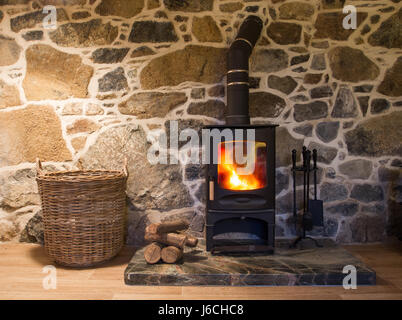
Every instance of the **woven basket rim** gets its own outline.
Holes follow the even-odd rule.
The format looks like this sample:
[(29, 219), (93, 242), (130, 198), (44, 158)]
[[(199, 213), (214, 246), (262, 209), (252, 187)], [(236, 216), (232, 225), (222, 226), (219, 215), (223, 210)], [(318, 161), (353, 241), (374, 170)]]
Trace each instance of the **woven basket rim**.
[(60, 182), (80, 182), (103, 181), (114, 180), (119, 179), (126, 178), (125, 172), (114, 170), (67, 170), (65, 171), (45, 172), (40, 172), (37, 176), (37, 180), (45, 181)]

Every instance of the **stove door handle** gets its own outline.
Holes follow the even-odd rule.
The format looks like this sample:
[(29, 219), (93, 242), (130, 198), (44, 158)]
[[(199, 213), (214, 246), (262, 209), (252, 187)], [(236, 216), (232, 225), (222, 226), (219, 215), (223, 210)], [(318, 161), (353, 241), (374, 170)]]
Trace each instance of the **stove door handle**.
[(211, 179), (209, 182), (209, 199), (210, 201), (214, 201), (214, 180)]

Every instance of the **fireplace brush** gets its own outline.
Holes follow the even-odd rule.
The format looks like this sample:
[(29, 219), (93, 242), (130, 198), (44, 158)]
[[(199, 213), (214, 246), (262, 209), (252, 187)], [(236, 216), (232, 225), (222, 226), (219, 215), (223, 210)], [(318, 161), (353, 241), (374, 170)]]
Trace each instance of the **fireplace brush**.
[[(297, 151), (292, 149), (292, 164), (293, 186), (293, 215), (296, 232), (299, 225), (301, 229), (301, 235), (296, 238), (290, 245), (290, 247), (295, 247), (301, 240), (308, 239), (312, 240), (317, 247), (323, 247), (317, 241), (316, 239), (306, 235), (306, 231), (311, 231), (318, 221), (322, 220), (313, 217), (317, 215), (317, 212), (314, 213), (310, 212), (311, 204), (311, 200), (309, 199), (310, 179), (310, 172), (313, 171), (314, 175), (315, 201), (321, 201), (316, 199), (316, 186), (317, 182), (316, 177), (317, 165), (316, 167), (317, 150), (313, 149), (313, 160), (314, 164), (311, 169), (311, 151), (304, 146), (302, 150), (302, 159), (303, 165), (298, 167), (296, 164), (297, 158)], [(296, 182), (297, 172), (303, 172), (303, 209), (301, 219), (298, 219), (298, 215), (296, 187)]]

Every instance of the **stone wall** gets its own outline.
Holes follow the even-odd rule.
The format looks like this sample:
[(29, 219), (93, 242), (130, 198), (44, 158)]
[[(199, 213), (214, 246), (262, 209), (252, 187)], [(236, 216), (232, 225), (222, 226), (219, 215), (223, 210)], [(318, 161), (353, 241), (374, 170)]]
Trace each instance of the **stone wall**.
[[(342, 242), (382, 241), (386, 234), (402, 236), (401, 183), (402, 149), (400, 130), (402, 126), (402, 12), (400, 0), (319, 1), (153, 0), (0, 0), (0, 241), (40, 241), (40, 203), (35, 182), (34, 160), (40, 156), (47, 170), (79, 168), (120, 168), (124, 157), (129, 156), (128, 211), (128, 243), (140, 243), (145, 224), (184, 215), (190, 220), (193, 233), (202, 235), (204, 222), (203, 199), (203, 174), (198, 165), (152, 165), (145, 159), (154, 130), (169, 127), (169, 120), (179, 120), (179, 129), (190, 128), (200, 129), (204, 123), (222, 123), (225, 112), (225, 93), (226, 51), (245, 16), (255, 14), (263, 18), (265, 26), (251, 59), (250, 86), (250, 110), (253, 123), (275, 123), (281, 125), (277, 131), (277, 235), (290, 237), (294, 232), (288, 219), (292, 208), (289, 170), (291, 149), (306, 146), (319, 149), (319, 197), (325, 201), (325, 230), (315, 230)], [(352, 4), (357, 7), (357, 30), (342, 29), (342, 6)], [(47, 5), (57, 6), (57, 29), (44, 29), (42, 8)]]

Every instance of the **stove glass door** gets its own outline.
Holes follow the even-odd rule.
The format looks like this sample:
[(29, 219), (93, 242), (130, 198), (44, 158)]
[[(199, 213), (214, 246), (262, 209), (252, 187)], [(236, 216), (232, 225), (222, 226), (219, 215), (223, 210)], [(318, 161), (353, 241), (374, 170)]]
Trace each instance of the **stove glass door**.
[(266, 187), (267, 183), (267, 146), (265, 142), (251, 141), (228, 141), (219, 143), (218, 148), (218, 157), (220, 161), (217, 166), (218, 174), (218, 185), (222, 188), (232, 190), (254, 190)]

